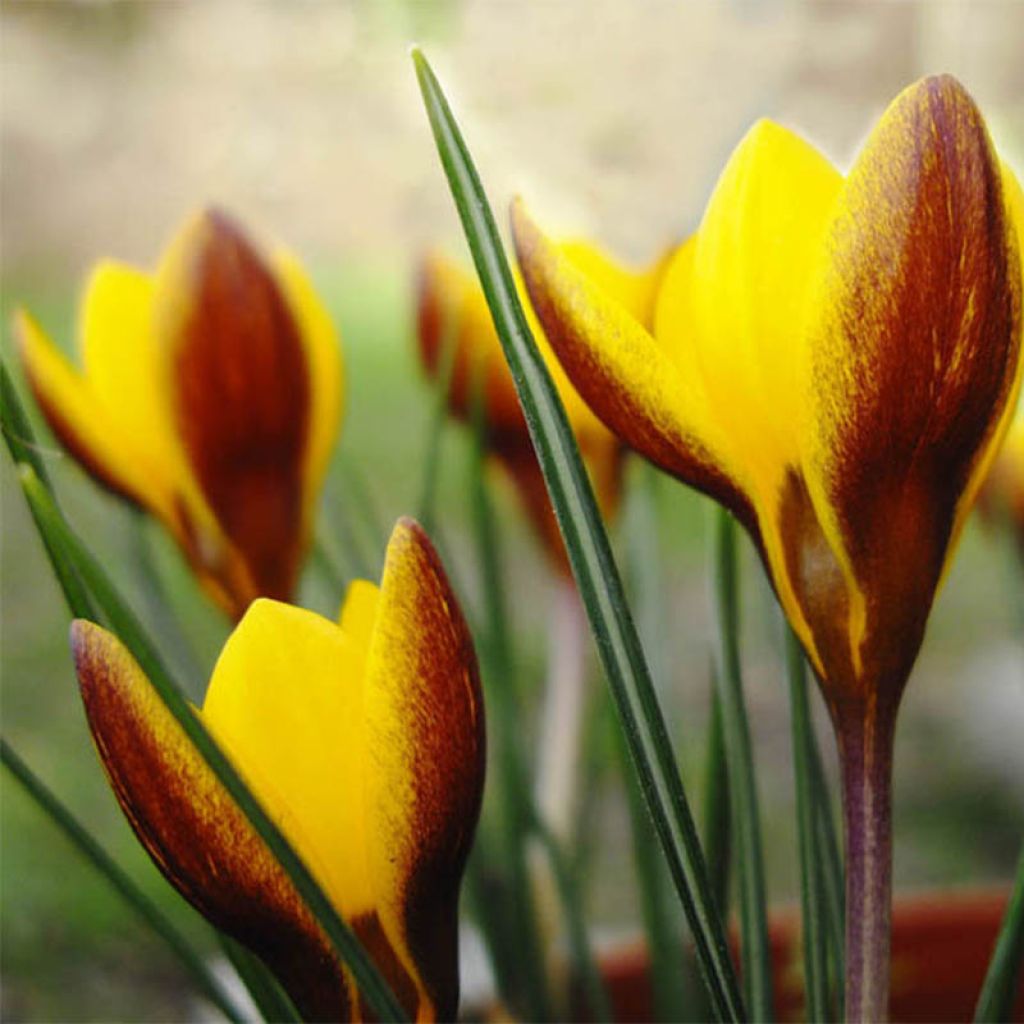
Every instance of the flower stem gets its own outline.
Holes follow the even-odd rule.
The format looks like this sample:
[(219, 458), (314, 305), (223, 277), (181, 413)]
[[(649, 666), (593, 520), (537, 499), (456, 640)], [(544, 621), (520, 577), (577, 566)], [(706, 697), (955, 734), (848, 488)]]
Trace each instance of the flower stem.
[(842, 769), (846, 859), (846, 1021), (851, 1022), (878, 1022), (887, 1020), (889, 995), (892, 850), (892, 762), (895, 710), (872, 704), (866, 709), (837, 717)]

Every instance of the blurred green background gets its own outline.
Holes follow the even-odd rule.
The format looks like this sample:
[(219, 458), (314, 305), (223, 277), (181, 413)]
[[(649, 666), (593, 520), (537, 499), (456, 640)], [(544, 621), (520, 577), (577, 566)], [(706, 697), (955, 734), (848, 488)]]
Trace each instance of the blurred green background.
[[(694, 225), (724, 157), (754, 119), (768, 115), (800, 129), (843, 164), (888, 101), (920, 73), (957, 73), (982, 105), (1001, 152), (1024, 169), (1024, 4), (615, 3), (568, 0), (531, 5), (482, 0), (423, 3), (369, 1), (332, 4), (5, 4), (0, 10), (0, 282), (4, 356), (11, 356), (10, 312), (24, 302), (66, 346), (74, 343), (76, 290), (93, 259), (108, 255), (152, 266), (164, 241), (190, 210), (209, 201), (225, 206), (260, 236), (282, 240), (304, 256), (343, 333), (348, 398), (340, 449), (323, 512), (329, 532), (347, 519), (345, 465), (361, 472), (385, 521), (417, 508), (432, 397), (413, 356), (411, 286), (416, 256), (429, 243), (465, 252), (408, 66), (407, 43), (422, 42), (449, 89), (497, 211), (519, 190), (548, 223), (592, 235), (626, 258), (641, 260)], [(900, 889), (1007, 881), (1024, 825), (1024, 668), (1019, 597), (1023, 585), (1007, 544), (972, 525), (938, 604), (902, 713), (896, 771), (896, 880)], [(194, 1012), (179, 968), (5, 775), (0, 782), (3, 1019), (10, 1020), (180, 1019)], [(66, 617), (7, 458), (3, 458), (0, 651), (3, 733), (184, 928), (208, 934), (142, 855), (113, 801), (89, 742), (67, 654)], [(200, 692), (227, 629), (216, 611), (202, 602), (161, 532), (94, 488), (43, 431), (46, 456), (69, 514), (158, 632), (175, 667)], [(686, 784), (698, 793), (707, 707), (708, 615), (703, 569), (704, 502), (667, 479), (657, 485), (658, 539), (664, 551), (664, 630), (654, 637)], [(797, 890), (787, 711), (770, 594), (750, 550), (746, 550), (745, 665), (774, 900), (791, 901)], [(630, 932), (637, 922), (623, 801), (606, 750), (598, 743), (587, 772), (587, 900), (604, 941)], [(550, 574), (506, 485), (495, 480), (523, 684), (537, 691), (543, 678)], [(478, 580), (467, 525), (468, 439), (455, 425), (445, 433), (439, 499), (441, 540), (471, 611), (477, 604)], [(141, 553), (154, 560), (174, 595), (187, 646), (149, 603), (134, 564)], [(300, 599), (326, 613), (340, 598), (310, 571)], [(831, 739), (819, 713), (820, 735), (830, 756)], [(595, 705), (606, 699), (595, 672)]]

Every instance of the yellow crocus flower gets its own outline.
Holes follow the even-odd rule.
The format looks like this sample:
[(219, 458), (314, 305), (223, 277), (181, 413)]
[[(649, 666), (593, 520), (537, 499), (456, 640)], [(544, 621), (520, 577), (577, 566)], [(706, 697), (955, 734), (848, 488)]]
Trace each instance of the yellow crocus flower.
[[(484, 777), (484, 715), (473, 643), (442, 566), (423, 530), (411, 520), (400, 520), (390, 538), (380, 587), (362, 580), (352, 583), (337, 624), (310, 612), (268, 599), (255, 600), (225, 644), (199, 715), (370, 953), (409, 1013), (420, 1020), (453, 1019), (458, 1005), (457, 909), (460, 880), (477, 821)], [(72, 626), (72, 647), (89, 726), (114, 791), (135, 832), (165, 877), (212, 923), (256, 952), (273, 969), (306, 1020), (362, 1020), (365, 1012), (352, 981), (287, 877), (165, 707), (136, 662), (112, 633), (79, 619)]]
[[(429, 252), (420, 263), (417, 287), (419, 348), (422, 362), (429, 375), (436, 377), (443, 363), (443, 347), (450, 342), (456, 345), (448, 398), (451, 413), (464, 421), (471, 418), (472, 390), (479, 374), (488, 450), (512, 481), (527, 514), (552, 561), (564, 575), (570, 574), (566, 554), (513, 382), (483, 292), (476, 275), (439, 252)], [(614, 519), (621, 500), (623, 445), (581, 399), (552, 352), (530, 306), (521, 277), (515, 279), (528, 320), (562, 400), (605, 518)], [(665, 259), (638, 273), (619, 266), (588, 242), (564, 242), (559, 250), (584, 274), (623, 304), (640, 323), (651, 326), (656, 288), (665, 265)]]
[(1021, 274), (1018, 234), (1024, 215), (1020, 186), (992, 151), (981, 115), (958, 82), (943, 76), (912, 85), (891, 104), (845, 178), (808, 143), (775, 123), (760, 121), (735, 150), (719, 180), (697, 233), (677, 250), (658, 290), (653, 330), (575, 268), (516, 203), (513, 224), (520, 263), (535, 310), (566, 373), (601, 420), (640, 453), (730, 507), (757, 541), (783, 606), (826, 685), (830, 704), (866, 700), (871, 693), (896, 700), (920, 644), (929, 606), (979, 484), (1005, 432), (1020, 382)]
[(328, 314), (296, 257), (282, 248), (262, 255), (228, 216), (211, 210), (190, 219), (170, 243), (153, 275), (111, 260), (97, 264), (86, 285), (79, 315), (80, 370), (72, 365), (27, 312), (19, 309), (14, 320), (27, 379), (50, 426), (64, 446), (99, 483), (151, 512), (173, 535), (205, 590), (236, 620), (256, 596), (290, 599), (312, 530), (315, 504), (337, 434), (341, 402), (341, 369), (338, 339)]
[(929, 611), (971, 506), (1007, 428), (1021, 380), (1023, 197), (1013, 173), (1000, 164), (974, 101), (954, 78), (938, 75), (912, 85), (891, 103), (845, 177), (798, 135), (766, 120), (755, 125), (733, 153), (717, 184), (696, 235), (678, 248), (659, 288), (652, 329), (573, 266), (517, 202), (512, 219), (519, 261), (534, 309), (567, 375), (598, 417), (628, 444), (673, 475), (719, 500), (746, 526), (757, 545), (787, 616), (816, 670), (837, 731), (843, 765), (847, 829), (848, 1019), (881, 1019), (886, 1013), (890, 860), (890, 768), (896, 709), (920, 647)]

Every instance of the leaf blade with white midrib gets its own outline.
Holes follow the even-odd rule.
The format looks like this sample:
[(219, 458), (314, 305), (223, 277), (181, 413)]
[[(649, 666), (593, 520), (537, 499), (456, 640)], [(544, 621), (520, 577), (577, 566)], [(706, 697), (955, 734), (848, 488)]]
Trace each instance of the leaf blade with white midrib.
[(642, 788), (667, 857), (674, 882), (690, 924), (715, 1012), (721, 1019), (736, 1020), (743, 1018), (742, 1000), (729, 957), (724, 930), (709, 885), (701, 851), (664, 722), (587, 475), (557, 393), (527, 325), (482, 187), (442, 91), (423, 55), (414, 50), (413, 58), (435, 139), (533, 440), (577, 583), (586, 608)]

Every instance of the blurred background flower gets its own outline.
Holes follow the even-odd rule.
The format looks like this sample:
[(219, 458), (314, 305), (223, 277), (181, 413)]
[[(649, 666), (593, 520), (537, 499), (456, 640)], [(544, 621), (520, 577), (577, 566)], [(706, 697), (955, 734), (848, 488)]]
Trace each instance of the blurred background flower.
[[(497, 210), (518, 190), (559, 235), (584, 235), (637, 267), (667, 240), (692, 230), (726, 156), (754, 120), (764, 115), (798, 130), (844, 167), (892, 95), (925, 72), (957, 74), (983, 109), (999, 151), (1018, 172), (1024, 167), (1024, 7), (1004, 3), (806, 4), (769, 0), (636, 6), (616, 0), (575, 0), (529, 5), (470, 0), (434, 3), (354, 0), (336, 5), (150, 4), (5, 4), (0, 15), (0, 136), (4, 157), (0, 261), (4, 325), (16, 302), (27, 304), (59, 339), (71, 338), (77, 283), (100, 254), (146, 266), (172, 226), (202, 202), (224, 202), (253, 230), (284, 238), (304, 261), (346, 341), (346, 431), (326, 489), (340, 498), (358, 466), (384, 519), (415, 509), (432, 395), (414, 359), (413, 261), (429, 245), (468, 259), (408, 62), (407, 43), (420, 40), (448, 84)], [(898, 887), (1006, 880), (1012, 871), (1024, 808), (1019, 720), (1024, 681), (1018, 625), (1005, 595), (1017, 577), (995, 542), (971, 526), (936, 608), (901, 718), (895, 880)], [(3, 778), (1, 871), (4, 1017), (168, 1019), (186, 1014), (177, 967), (23, 797)], [(2, 690), (5, 732), (187, 931), (193, 920), (139, 850), (95, 764), (61, 635), (65, 617), (7, 461), (3, 459)], [(700, 778), (709, 622), (702, 568), (704, 502), (677, 487), (661, 487), (657, 507), (665, 590), (661, 635), (651, 637), (687, 783)], [(167, 647), (175, 665), (205, 679), (229, 628), (200, 599), (172, 544), (86, 481), (56, 447), (45, 452), (74, 520), (141, 608), (147, 591), (133, 570), (140, 550), (161, 570), (192, 641)], [(796, 893), (787, 697), (778, 666), (770, 597), (758, 571), (748, 571), (744, 657), (764, 813), (770, 893), (779, 901)], [(597, 744), (582, 812), (603, 839), (583, 856), (590, 916), (610, 934), (634, 926), (637, 913), (625, 808), (610, 755)], [(524, 688), (536, 690), (543, 676), (549, 609), (544, 561), (511, 495), (502, 508), (509, 595)], [(457, 579), (473, 580), (464, 482), (469, 432), (448, 433), (437, 500), (445, 542)], [(332, 615), (340, 594), (309, 574), (298, 593), (299, 602)], [(322, 522), (336, 529), (343, 501), (332, 499)], [(934, 750), (944, 750), (941, 792), (936, 784)], [(636, 466), (626, 465), (626, 512)]]
[(210, 210), (190, 218), (172, 240), (153, 275), (110, 260), (96, 265), (85, 287), (77, 326), (82, 368), (69, 362), (28, 312), (19, 308), (14, 321), (24, 373), (52, 432), (96, 482), (154, 515), (171, 533), (204, 590), (236, 621), (259, 595), (285, 600), (292, 596), (313, 530), (320, 489), (335, 444), (340, 411), (341, 365), (338, 334), (300, 263), (282, 248), (265, 258), (228, 215)]

